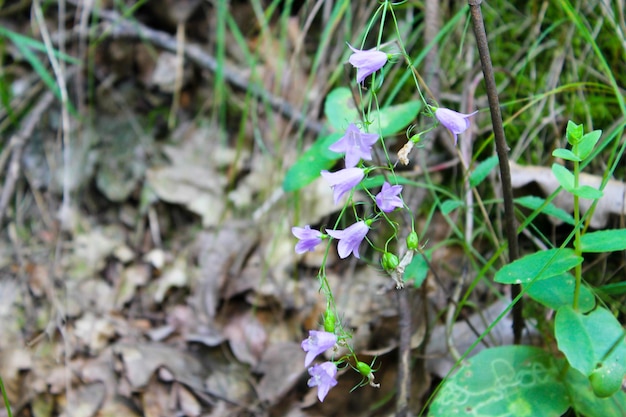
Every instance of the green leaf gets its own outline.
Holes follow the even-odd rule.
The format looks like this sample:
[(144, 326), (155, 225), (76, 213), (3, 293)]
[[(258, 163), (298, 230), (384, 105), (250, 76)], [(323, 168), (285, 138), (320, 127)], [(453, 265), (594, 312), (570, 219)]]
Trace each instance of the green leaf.
[[(543, 280), (530, 283), (525, 287), (525, 292), (529, 297), (543, 305), (553, 310), (558, 310), (560, 307), (573, 305), (575, 282), (574, 278), (570, 273), (565, 273)], [(585, 312), (589, 311), (595, 307), (595, 297), (587, 287), (581, 285), (579, 297), (579, 307), (581, 311)]]
[(406, 128), (418, 115), (422, 105), (421, 101), (417, 100), (383, 108), (380, 112), (373, 111), (370, 116), (372, 123), (370, 127), (370, 132), (379, 132), (379, 121), (380, 123), (380, 131), (383, 136), (389, 136), (400, 132)]
[(559, 417), (569, 408), (569, 399), (565, 387), (558, 379), (559, 370), (552, 355), (539, 348), (527, 346), (503, 346), (483, 350), (474, 357), (467, 360), (467, 364), (446, 380), (431, 405), (429, 413), (429, 417), (470, 416), (495, 417), (505, 416), (546, 417)]
[(566, 133), (567, 141), (572, 145), (579, 143), (583, 136), (584, 131), (583, 129), (583, 125), (577, 125), (570, 120), (567, 125)]
[(522, 284), (528, 283), (534, 280), (541, 280), (565, 273), (583, 261), (582, 257), (577, 256), (573, 250), (568, 248), (561, 249), (557, 248), (538, 252), (526, 256), (502, 267), (495, 275), (495, 281), (500, 283), (509, 284), (517, 283)]
[(582, 312), (576, 311), (570, 306), (564, 306), (557, 311), (555, 319), (555, 335), (558, 347), (565, 355), (570, 365), (586, 376), (589, 376), (594, 369), (595, 365), (593, 354), (593, 341), (591, 335), (586, 331), (586, 327), (584, 321), (585, 317)]
[(445, 200), (441, 205), (441, 213), (445, 215), (447, 215), (454, 210), (464, 205), (464, 202), (460, 200)]
[(581, 139), (578, 145), (578, 154), (581, 159), (587, 158), (593, 150), (601, 136), (603, 130), (596, 130), (591, 132), (584, 135)]
[[(371, 111), (370, 118), (371, 124), (368, 128), (369, 133), (380, 133), (384, 136), (392, 135), (401, 131), (415, 119), (421, 109), (421, 101), (416, 100), (384, 108), (380, 111)], [(350, 123), (356, 123), (361, 120), (361, 116), (358, 110), (355, 106), (351, 90), (345, 87), (341, 87), (333, 90), (327, 95), (324, 108), (325, 115), (329, 123), (335, 131), (343, 132)]]
[(566, 190), (571, 192), (574, 188), (575, 179), (574, 178), (574, 174), (567, 169), (563, 166), (556, 163), (552, 165), (552, 171), (561, 186)]
[(626, 229), (615, 229), (613, 230), (606, 230), (587, 233), (581, 237), (581, 247), (583, 252), (588, 252), (597, 253), (617, 251), (626, 250)]
[(587, 185), (583, 185), (571, 190), (571, 193), (581, 198), (590, 199), (594, 200), (602, 197), (603, 195), (602, 191), (599, 190)]
[(479, 163), (471, 174), (469, 179), (471, 187), (475, 187), (479, 185), (498, 164), (498, 158), (496, 154)]
[(324, 137), (320, 138), (306, 151), (301, 155), (293, 166), (287, 171), (283, 184), (283, 189), (287, 192), (299, 190), (313, 181), (319, 176), (321, 170), (330, 169), (341, 156), (340, 154), (331, 151), (327, 148), (338, 140), (342, 135), (342, 133), (334, 133)]
[(559, 148), (557, 149), (556, 149), (552, 152), (552, 156), (557, 157), (555, 158), (560, 158), (571, 161), (575, 161), (580, 162), (581, 158), (577, 156), (571, 151), (567, 149)]
[(526, 196), (515, 199), (514, 201), (521, 206), (534, 210), (536, 210), (542, 207), (541, 212), (544, 214), (552, 216), (570, 225), (574, 225), (574, 220), (571, 214), (562, 209), (557, 207), (553, 204), (549, 203), (544, 206), (545, 202), (545, 199), (540, 197), (534, 196)]
[[(622, 380), (626, 374), (626, 342), (624, 338), (624, 330), (619, 322), (609, 310), (599, 307), (587, 315), (566, 306), (558, 310), (555, 320), (555, 335), (559, 349), (564, 353), (571, 366), (590, 378), (591, 385), (595, 393), (604, 397), (611, 395), (620, 389)], [(620, 383), (616, 383), (618, 379)]]
[[(406, 266), (403, 277), (404, 282), (408, 282), (412, 281), (415, 288), (421, 287), (422, 283), (426, 279), (429, 269), (428, 264), (424, 258), (420, 253), (415, 253), (415, 254), (411, 262)], [(424, 254), (429, 261), (432, 256), (432, 250), (427, 250)]]
[(565, 383), (569, 393), (569, 396), (572, 402), (572, 407), (578, 414), (587, 417), (596, 417), (619, 416), (626, 415), (626, 393), (620, 390), (608, 398), (601, 398), (594, 394), (588, 378), (570, 366), (565, 377)]
[(360, 120), (359, 112), (355, 105), (354, 99), (349, 88), (341, 87), (333, 90), (328, 94), (325, 101), (324, 110), (325, 115), (329, 123), (333, 129), (339, 132), (343, 132), (349, 124)]

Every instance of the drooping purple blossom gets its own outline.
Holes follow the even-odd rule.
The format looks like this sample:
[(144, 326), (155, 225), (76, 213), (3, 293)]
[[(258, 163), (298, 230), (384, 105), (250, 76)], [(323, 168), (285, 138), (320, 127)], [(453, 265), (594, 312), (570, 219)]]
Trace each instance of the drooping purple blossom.
[(445, 108), (437, 108), (435, 111), (435, 116), (441, 124), (449, 130), (453, 135), (455, 139), (455, 146), (458, 139), (457, 135), (462, 133), (469, 128), (470, 124), (469, 118), (478, 112), (478, 111), (469, 114), (465, 114), (461, 113)]
[(311, 229), (309, 225), (305, 225), (304, 228), (298, 227), (292, 227), (291, 231), (294, 236), (300, 240), (295, 247), (295, 252), (299, 254), (314, 250), (316, 246), (322, 242), (322, 234), (319, 230)]
[(312, 361), (320, 354), (334, 347), (337, 342), (337, 336), (331, 332), (310, 330), (308, 338), (301, 342), (301, 346), (304, 351), (307, 352), (305, 359), (305, 367), (311, 364)]
[(336, 376), (337, 372), (337, 368), (335, 364), (331, 362), (323, 362), (325, 363), (315, 365), (309, 368), (308, 371), (311, 376), (307, 383), (310, 388), (318, 386), (318, 399), (323, 402), (330, 389), (337, 384)]
[(328, 181), (334, 192), (334, 202), (336, 205), (344, 194), (352, 190), (364, 177), (364, 173), (362, 169), (356, 168), (346, 168), (332, 173), (325, 170), (321, 172), (322, 177)]
[(379, 134), (361, 132), (359, 128), (352, 123), (351, 123), (346, 130), (345, 135), (328, 148), (332, 151), (339, 153), (345, 153), (345, 164), (346, 168), (351, 168), (356, 166), (361, 159), (366, 160), (371, 160), (372, 158), (371, 151), (372, 147), (379, 138)]
[(380, 210), (386, 213), (392, 212), (395, 208), (399, 208), (403, 206), (402, 200), (399, 196), (402, 190), (402, 185), (391, 185), (385, 181), (382, 186), (381, 191), (375, 196), (376, 203)]
[(359, 251), (359, 246), (369, 231), (369, 227), (365, 221), (360, 221), (343, 230), (332, 230), (326, 229), (327, 233), (334, 238), (339, 239), (338, 248), (338, 253), (341, 259), (348, 257), (352, 252), (356, 258), (360, 258)]
[(348, 44), (348, 45), (353, 52), (348, 61), (357, 69), (357, 82), (362, 83), (366, 77), (382, 68), (386, 63), (388, 58), (387, 54), (381, 51), (373, 49), (369, 50), (359, 50)]

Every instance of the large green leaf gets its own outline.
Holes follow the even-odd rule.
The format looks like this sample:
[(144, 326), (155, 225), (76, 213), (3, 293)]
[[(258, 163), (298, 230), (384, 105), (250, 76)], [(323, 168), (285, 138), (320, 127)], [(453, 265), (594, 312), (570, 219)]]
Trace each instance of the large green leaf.
[(445, 381), (443, 386), (431, 405), (429, 413), (430, 417), (470, 416), (493, 417), (511, 416), (522, 417), (557, 417), (562, 415), (570, 405), (565, 386), (558, 380), (559, 370), (552, 355), (536, 347), (524, 346), (504, 346), (486, 349), (467, 361), (467, 365)]
[(343, 135), (340, 133), (334, 133), (327, 136), (320, 138), (306, 151), (301, 155), (293, 166), (287, 171), (283, 184), (283, 189), (287, 192), (299, 190), (313, 181), (320, 175), (320, 171), (330, 169), (342, 155), (331, 151), (327, 148), (338, 140)]
[(496, 274), (494, 278), (496, 282), (507, 284), (524, 284), (534, 280), (541, 280), (565, 273), (583, 261), (583, 259), (575, 254), (574, 250), (567, 248), (562, 249), (557, 248), (538, 252), (526, 256), (502, 267)]
[[(380, 133), (384, 136), (392, 135), (401, 131), (409, 125), (417, 116), (421, 108), (421, 101), (412, 101), (387, 107), (379, 111), (372, 111), (369, 117), (371, 124), (367, 130), (372, 133)], [(341, 87), (331, 91), (327, 96), (324, 108), (325, 115), (329, 123), (334, 130), (341, 132), (345, 130), (350, 123), (356, 123), (361, 121), (361, 116), (358, 110), (355, 106), (351, 90), (345, 87)]]
[(613, 230), (606, 230), (587, 233), (581, 237), (581, 247), (583, 252), (591, 252), (598, 253), (616, 251), (626, 250), (626, 229), (615, 229)]
[[(563, 306), (572, 306), (574, 297), (575, 281), (573, 276), (568, 273), (563, 274), (529, 284), (526, 289), (526, 294), (534, 300), (551, 309), (556, 310)], [(583, 285), (580, 289), (579, 300), (579, 307), (581, 311), (586, 312), (591, 310), (595, 305), (595, 299), (590, 290)]]
[(621, 388), (621, 382), (626, 374), (626, 342), (624, 338), (624, 331), (621, 325), (611, 312), (604, 308), (599, 307), (587, 315), (568, 306), (564, 306), (557, 311), (555, 322), (555, 335), (559, 349), (564, 353), (571, 366), (589, 378), (595, 394), (604, 397), (612, 395)]

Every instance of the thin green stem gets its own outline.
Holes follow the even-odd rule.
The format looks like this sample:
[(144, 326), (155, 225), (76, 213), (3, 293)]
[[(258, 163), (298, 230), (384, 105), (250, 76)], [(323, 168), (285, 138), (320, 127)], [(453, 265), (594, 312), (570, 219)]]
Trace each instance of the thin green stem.
[[(578, 195), (574, 194), (573, 196), (574, 202), (574, 222), (575, 226), (574, 249), (576, 256), (582, 256), (581, 243), (580, 211)], [(574, 310), (578, 310), (580, 290), (582, 278), (582, 263), (578, 263), (575, 267), (575, 284), (573, 304)], [(574, 161), (574, 189), (579, 188), (580, 165), (579, 161)], [(573, 146), (572, 152), (576, 155), (578, 154), (578, 145), (576, 142)]]

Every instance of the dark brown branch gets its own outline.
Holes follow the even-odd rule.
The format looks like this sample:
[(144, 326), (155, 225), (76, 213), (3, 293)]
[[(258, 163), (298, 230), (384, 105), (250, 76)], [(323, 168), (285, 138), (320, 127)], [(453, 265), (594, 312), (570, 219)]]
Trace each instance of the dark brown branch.
[[(480, 5), (483, 0), (467, 0), (470, 7), (470, 13), (479, 53), (484, 77), (493, 128), (497, 155), (498, 155), (505, 215), (505, 229), (508, 242), (509, 262), (515, 261), (519, 255), (513, 203), (513, 193), (511, 182), (510, 168), (507, 154), (508, 150), (504, 130), (495, 80), (483, 18)], [(524, 325), (522, 313), (522, 298), (513, 306), (513, 324), (514, 340), (516, 344), (520, 343)], [(511, 296), (514, 301), (521, 292), (521, 285), (516, 284), (512, 286)]]

